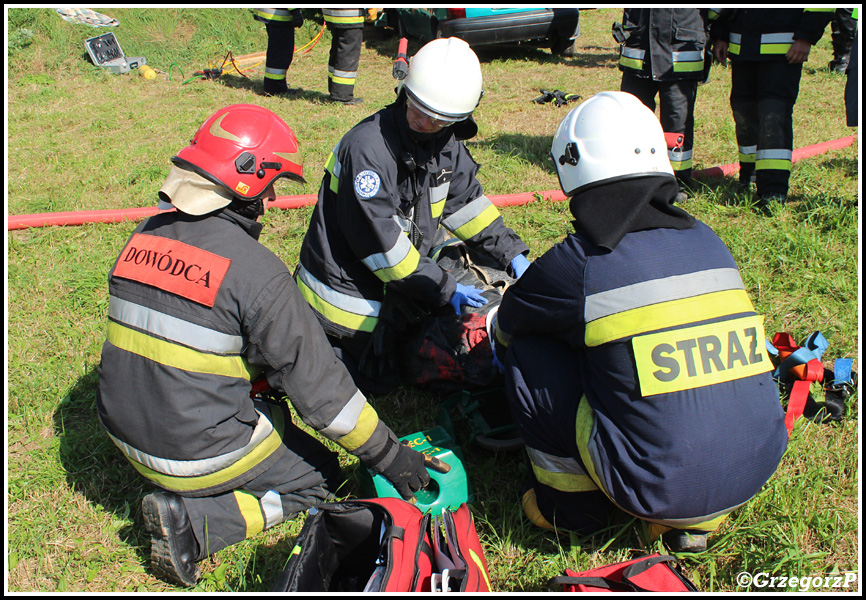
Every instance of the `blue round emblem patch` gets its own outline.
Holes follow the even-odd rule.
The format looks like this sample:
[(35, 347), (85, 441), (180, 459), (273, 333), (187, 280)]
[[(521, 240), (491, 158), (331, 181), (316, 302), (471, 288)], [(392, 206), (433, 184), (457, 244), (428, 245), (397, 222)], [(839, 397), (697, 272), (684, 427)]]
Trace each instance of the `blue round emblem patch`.
[(354, 181), (354, 187), (357, 195), (364, 198), (369, 198), (375, 195), (379, 191), (381, 183), (380, 177), (376, 172), (369, 170), (359, 172)]

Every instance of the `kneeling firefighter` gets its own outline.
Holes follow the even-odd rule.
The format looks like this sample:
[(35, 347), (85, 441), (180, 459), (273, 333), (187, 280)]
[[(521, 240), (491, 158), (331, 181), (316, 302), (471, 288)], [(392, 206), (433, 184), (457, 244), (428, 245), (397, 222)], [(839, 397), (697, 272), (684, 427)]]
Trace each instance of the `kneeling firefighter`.
[(303, 182), (299, 147), (293, 131), (273, 112), (254, 105), (232, 105), (215, 112), (200, 128), (189, 145), (172, 158), (174, 164), (159, 196), (178, 210), (160, 213), (138, 226), (109, 273), (109, 324), (99, 369), (98, 417), (114, 443), (140, 474), (161, 489), (142, 499), (143, 520), (151, 538), (151, 563), (156, 574), (180, 585), (194, 586), (199, 577), (198, 561), (331, 498), (344, 482), (336, 454), (294, 424), (286, 402), (253, 400), (254, 385), (285, 393), (302, 421), (389, 479), (406, 499), (429, 481), (422, 454), (403, 446), (370, 406), (332, 350), (285, 264), (258, 241), (265, 205), (275, 198), (274, 182), (282, 177)]
[(762, 318), (756, 314), (730, 252), (710, 228), (673, 204), (678, 186), (667, 155), (664, 135), (656, 116), (635, 97), (623, 92), (602, 92), (568, 113), (556, 132), (551, 152), (563, 191), (569, 196), (575, 231), (539, 258), (505, 294), (495, 318), (496, 357), (504, 364), (507, 393), (514, 420), (527, 446), (533, 476), (523, 496), (524, 512), (538, 526), (591, 532), (605, 526), (612, 505), (646, 522), (653, 540), (661, 534), (674, 552), (706, 550), (707, 533), (716, 530), (727, 515), (753, 497), (775, 471), (788, 442), (778, 390), (771, 377), (772, 364), (766, 352)]

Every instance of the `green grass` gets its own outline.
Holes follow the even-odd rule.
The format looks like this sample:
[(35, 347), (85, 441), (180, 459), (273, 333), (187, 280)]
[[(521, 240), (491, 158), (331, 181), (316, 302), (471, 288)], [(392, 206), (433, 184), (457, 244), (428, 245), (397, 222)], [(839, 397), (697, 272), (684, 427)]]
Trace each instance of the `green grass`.
[[(122, 23), (113, 30), (126, 56), (145, 56), (159, 77), (149, 82), (135, 74), (113, 75), (90, 63), (83, 41), (107, 31), (66, 23), (50, 8), (8, 9), (7, 215), (154, 206), (173, 153), (186, 145), (200, 123), (216, 109), (231, 103), (256, 103), (276, 111), (296, 130), (305, 158), (307, 186), (285, 184), (278, 194), (315, 194), (329, 151), (353, 124), (394, 100), (391, 66), (397, 41), (378, 32), (365, 40), (356, 92), (365, 104), (348, 108), (326, 104), (328, 36), (292, 63), (288, 83), (306, 91), (295, 101), (262, 97), (261, 64), (246, 78), (233, 73), (211, 82), (193, 78), (194, 71), (220, 64), (230, 50), (236, 57), (266, 49), (265, 30), (243, 9), (99, 9)], [(15, 592), (173, 591), (174, 587), (155, 578), (149, 570), (149, 541), (142, 530), (139, 503), (147, 487), (102, 432), (95, 417), (96, 372), (106, 324), (106, 274), (136, 223), (17, 230), (7, 233), (7, 590)], [(825, 359), (852, 357), (859, 372), (859, 142), (797, 163), (792, 171), (791, 201), (766, 218), (733, 192), (730, 179), (708, 180), (683, 207), (717, 231), (730, 248), (769, 333), (785, 330), (799, 340), (818, 329), (831, 341)], [(859, 568), (859, 395), (855, 395), (841, 425), (798, 422), (779, 470), (754, 500), (734, 513), (702, 556), (681, 556), (685, 573), (703, 590), (737, 591), (736, 575), (742, 570), (800, 577), (850, 572)], [(479, 177), (489, 195), (556, 190), (559, 182), (547, 156), (553, 133), (569, 107), (532, 104), (541, 87), (589, 96), (620, 85), (610, 24), (621, 17), (620, 9), (584, 10), (577, 57), (561, 58), (531, 47), (479, 51), (487, 92), (476, 114), (480, 131), (468, 146), (481, 167)], [(527, 464), (521, 454), (491, 454), (461, 439), (476, 499), (474, 509), (496, 591), (540, 591), (567, 567), (578, 570), (622, 560), (657, 547), (644, 545), (639, 525), (624, 515), (596, 536), (556, 535), (533, 529), (523, 518), (517, 500)], [(302, 522), (297, 519), (205, 559), (199, 591), (266, 591), (284, 564)], [(795, 111), (796, 148), (852, 135), (844, 121), (843, 78), (825, 70), (831, 56), (829, 29), (807, 62)], [(736, 143), (728, 99), (730, 72), (714, 67), (711, 80), (698, 91), (695, 160), (698, 169), (736, 162)], [(525, 206), (501, 209), (505, 219), (528, 243), (535, 259), (570, 231), (567, 202), (536, 201)], [(379, 413), (401, 435), (435, 426), (441, 396), (403, 389), (374, 401)], [(266, 214), (262, 242), (294, 267), (310, 208)], [(297, 36), (298, 47), (308, 43), (321, 29), (321, 18), (308, 9), (308, 20)], [(343, 463), (358, 493), (358, 462), (344, 454)]]

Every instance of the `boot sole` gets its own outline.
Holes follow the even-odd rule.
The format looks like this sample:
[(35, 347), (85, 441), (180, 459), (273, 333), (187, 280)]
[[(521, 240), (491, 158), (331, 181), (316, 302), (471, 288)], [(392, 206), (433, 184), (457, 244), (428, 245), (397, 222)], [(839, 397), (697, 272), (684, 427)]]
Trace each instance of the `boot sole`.
[(193, 573), (193, 580), (183, 577), (174, 566), (175, 562), (170, 541), (170, 530), (162, 523), (170, 523), (171, 518), (169, 509), (160, 502), (152, 494), (143, 498), (142, 507), (145, 529), (151, 535), (151, 565), (156, 573), (174, 582), (187, 587), (192, 587), (196, 585), (200, 574), (200, 568), (196, 564)]

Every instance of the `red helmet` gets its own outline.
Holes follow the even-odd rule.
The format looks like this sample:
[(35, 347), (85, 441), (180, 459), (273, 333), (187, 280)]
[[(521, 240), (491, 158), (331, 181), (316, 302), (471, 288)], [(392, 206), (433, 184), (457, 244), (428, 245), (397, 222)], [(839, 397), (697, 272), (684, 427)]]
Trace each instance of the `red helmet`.
[(190, 169), (224, 187), (234, 196), (244, 200), (255, 201), (277, 178), (286, 177), (305, 183), (302, 173), (302, 161), (297, 140), (291, 128), (275, 113), (263, 107), (247, 104), (238, 104), (225, 107), (208, 118), (197, 131), (189, 145), (171, 159), (179, 167)]

